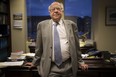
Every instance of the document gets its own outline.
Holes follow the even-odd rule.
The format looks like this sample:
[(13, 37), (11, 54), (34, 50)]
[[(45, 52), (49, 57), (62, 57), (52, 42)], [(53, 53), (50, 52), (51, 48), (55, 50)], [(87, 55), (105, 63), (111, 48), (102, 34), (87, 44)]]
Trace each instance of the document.
[(34, 57), (35, 55), (35, 53), (27, 53), (23, 54), (23, 56)]
[(10, 66), (19, 66), (23, 65), (24, 61), (17, 61), (13, 62), (0, 62), (0, 68), (2, 68)]

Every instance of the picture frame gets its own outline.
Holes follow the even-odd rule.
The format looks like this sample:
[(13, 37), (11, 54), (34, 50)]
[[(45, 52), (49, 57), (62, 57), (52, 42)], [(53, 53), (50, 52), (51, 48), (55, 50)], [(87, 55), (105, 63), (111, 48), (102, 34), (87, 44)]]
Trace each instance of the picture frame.
[(106, 7), (106, 16), (105, 21), (107, 26), (111, 26), (115, 25), (116, 27), (116, 7)]

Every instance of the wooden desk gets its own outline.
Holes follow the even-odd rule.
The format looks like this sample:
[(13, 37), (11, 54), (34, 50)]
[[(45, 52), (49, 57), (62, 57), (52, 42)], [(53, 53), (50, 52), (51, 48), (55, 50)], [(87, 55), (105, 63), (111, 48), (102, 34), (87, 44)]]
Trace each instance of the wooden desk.
[[(84, 60), (89, 66), (88, 71), (83, 71), (79, 68), (77, 75), (78, 73), (78, 77), (114, 77), (116, 74), (116, 66), (111, 62), (105, 62), (101, 59), (84, 59)], [(5, 77), (40, 77), (37, 72), (37, 71), (36, 67), (35, 67), (31, 69), (26, 68), (28, 67), (22, 66), (20, 67), (10, 67), (4, 68), (1, 70), (5, 73)]]
[[(82, 54), (88, 53), (87, 52), (88, 50), (93, 48), (96, 49), (96, 47), (94, 46), (83, 46), (85, 47), (80, 47)], [(31, 53), (35, 53), (35, 44), (35, 43), (28, 46)]]

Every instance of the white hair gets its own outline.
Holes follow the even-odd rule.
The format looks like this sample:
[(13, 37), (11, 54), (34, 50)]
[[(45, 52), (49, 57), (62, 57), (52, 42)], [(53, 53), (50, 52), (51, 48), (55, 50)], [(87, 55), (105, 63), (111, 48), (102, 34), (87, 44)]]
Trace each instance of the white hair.
[[(57, 2), (59, 5), (60, 7), (61, 5), (61, 10), (64, 11), (64, 7), (62, 3)], [(51, 6), (55, 3), (57, 3), (55, 2), (51, 3), (51, 4), (48, 8), (49, 12), (51, 10)]]

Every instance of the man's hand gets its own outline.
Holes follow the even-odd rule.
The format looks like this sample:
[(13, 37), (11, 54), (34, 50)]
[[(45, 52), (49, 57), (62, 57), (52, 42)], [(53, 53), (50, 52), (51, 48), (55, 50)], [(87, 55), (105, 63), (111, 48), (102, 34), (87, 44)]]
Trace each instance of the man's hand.
[(89, 70), (88, 69), (88, 65), (86, 64), (80, 64), (80, 68), (85, 71)]
[(31, 68), (35, 66), (30, 62), (28, 62), (23, 65), (29, 68)]

